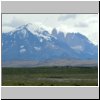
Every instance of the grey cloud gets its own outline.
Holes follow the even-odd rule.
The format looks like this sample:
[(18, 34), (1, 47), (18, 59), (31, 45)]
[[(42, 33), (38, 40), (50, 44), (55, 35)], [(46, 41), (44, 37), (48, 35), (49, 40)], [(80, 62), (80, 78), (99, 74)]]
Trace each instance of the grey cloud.
[(22, 20), (18, 19), (14, 17), (13, 18), (10, 23), (4, 23), (1, 25), (6, 26), (7, 26), (10, 27), (8, 26), (13, 27), (18, 27), (22, 25), (26, 24), (26, 22)]
[(98, 23), (98, 20), (93, 20), (91, 21), (89, 22), (91, 23)]
[(66, 15), (62, 15), (57, 19), (60, 21), (62, 21), (70, 19), (75, 19), (77, 15), (75, 14), (68, 14)]
[(77, 27), (82, 27), (80, 28), (88, 27), (88, 24), (80, 22), (80, 23), (75, 24), (74, 26)]

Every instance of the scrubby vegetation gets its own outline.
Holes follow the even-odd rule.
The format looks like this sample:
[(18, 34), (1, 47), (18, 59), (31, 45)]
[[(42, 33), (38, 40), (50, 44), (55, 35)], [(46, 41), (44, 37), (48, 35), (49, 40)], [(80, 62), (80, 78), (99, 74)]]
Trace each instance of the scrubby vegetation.
[(98, 68), (96, 67), (72, 67), (68, 66), (64, 67), (59, 67), (56, 66), (52, 67), (43, 67), (27, 68), (2, 68), (2, 85), (5, 86), (97, 86), (98, 84)]

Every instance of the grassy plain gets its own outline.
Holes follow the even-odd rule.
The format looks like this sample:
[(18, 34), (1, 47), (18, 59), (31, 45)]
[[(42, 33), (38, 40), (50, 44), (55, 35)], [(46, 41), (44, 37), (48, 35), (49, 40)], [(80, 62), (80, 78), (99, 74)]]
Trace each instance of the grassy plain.
[(2, 68), (2, 86), (97, 86), (98, 84), (98, 68), (96, 67), (59, 67), (55, 66), (57, 67), (43, 67), (27, 68)]

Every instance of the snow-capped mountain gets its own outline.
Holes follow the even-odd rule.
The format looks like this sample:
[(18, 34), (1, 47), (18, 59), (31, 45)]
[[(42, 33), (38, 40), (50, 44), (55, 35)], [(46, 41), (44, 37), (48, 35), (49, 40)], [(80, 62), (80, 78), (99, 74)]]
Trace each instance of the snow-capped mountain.
[(22, 26), (21, 26), (17, 28), (16, 29), (4, 34), (3, 32), (2, 35), (2, 60), (4, 61), (8, 61), (29, 60), (27, 61), (34, 60), (40, 60), (57, 59), (97, 59), (98, 54), (98, 50), (97, 46), (96, 46), (88, 40), (89, 39), (79, 33), (69, 33), (65, 36), (63, 32), (57, 31), (56, 28), (52, 29), (52, 33), (50, 34), (48, 30), (47, 31), (44, 27), (37, 25), (27, 24)]

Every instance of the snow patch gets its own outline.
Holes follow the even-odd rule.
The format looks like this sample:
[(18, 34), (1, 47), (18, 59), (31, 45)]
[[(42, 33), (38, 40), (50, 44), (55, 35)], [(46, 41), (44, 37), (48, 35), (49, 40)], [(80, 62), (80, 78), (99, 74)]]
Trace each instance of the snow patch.
[(77, 50), (83, 51), (83, 47), (79, 45), (71, 47), (72, 49)]
[(34, 23), (36, 24), (30, 24), (32, 23), (26, 25), (26, 26), (28, 30), (32, 33), (36, 35), (39, 35), (39, 33), (43, 32), (45, 29), (39, 24)]
[(23, 35), (23, 37), (26, 37), (27, 33), (25, 29), (21, 30), (21, 32)]
[(24, 48), (24, 45), (21, 45), (20, 48)]
[(40, 39), (40, 42), (43, 42), (43, 39)]
[(46, 27), (40, 23), (36, 23), (34, 24), (27, 24), (27, 29), (33, 34), (39, 36), (37, 37), (42, 37), (47, 40), (51, 39), (50, 38), (50, 35), (43, 35), (42, 32), (46, 30), (48, 31)]
[(39, 47), (34, 47), (34, 49), (38, 51), (42, 49)]
[(50, 36), (46, 36), (42, 34), (40, 34), (39, 37), (42, 37), (47, 40), (51, 40)]
[(26, 52), (26, 49), (22, 48), (21, 50), (20, 48), (20, 53), (22, 53)]

